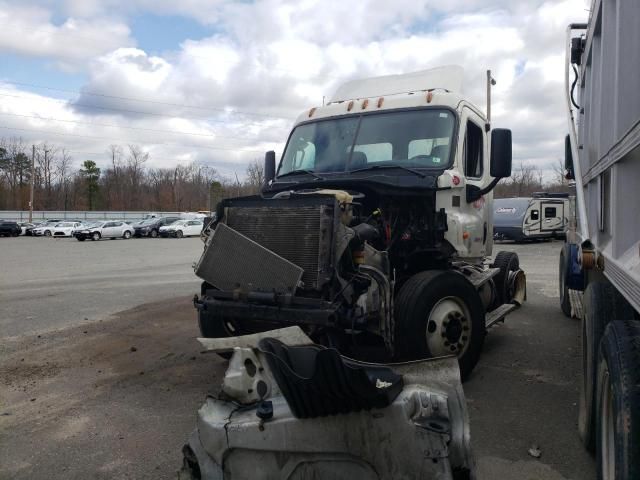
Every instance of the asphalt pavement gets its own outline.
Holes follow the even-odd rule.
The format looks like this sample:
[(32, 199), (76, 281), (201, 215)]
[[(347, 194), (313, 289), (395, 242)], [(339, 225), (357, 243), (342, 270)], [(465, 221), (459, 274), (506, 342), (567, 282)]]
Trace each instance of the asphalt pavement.
[[(0, 446), (0, 479), (141, 479), (174, 478), (181, 461), (181, 447), (195, 424), (195, 414), (208, 392), (218, 389), (226, 364), (216, 355), (200, 353), (195, 314), (189, 298), (200, 288), (191, 266), (203, 250), (199, 239), (150, 239), (83, 242), (71, 240), (18, 238), (0, 240)], [(528, 281), (527, 304), (488, 332), (480, 362), (464, 386), (471, 419), (471, 434), (480, 480), (594, 480), (594, 461), (582, 448), (577, 432), (577, 404), (580, 376), (579, 320), (565, 318), (558, 307), (556, 266), (561, 241), (520, 245), (500, 244), (493, 249), (517, 251)]]
[(105, 240), (80, 242), (71, 238), (19, 237), (0, 239), (0, 338), (45, 332), (106, 318), (110, 315), (154, 300), (196, 293), (199, 289), (199, 283), (193, 272), (192, 265), (202, 253), (203, 245), (199, 238), (167, 239), (155, 238)]

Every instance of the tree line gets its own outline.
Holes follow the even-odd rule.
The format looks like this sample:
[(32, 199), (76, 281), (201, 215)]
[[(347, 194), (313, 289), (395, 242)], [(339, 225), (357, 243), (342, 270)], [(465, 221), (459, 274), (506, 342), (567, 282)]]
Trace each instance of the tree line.
[[(110, 145), (105, 155), (105, 161), (100, 168), (94, 160), (84, 160), (79, 168), (66, 147), (46, 143), (35, 146), (34, 167), (34, 210), (124, 210), (157, 211), (189, 211), (208, 210), (212, 185), (217, 185), (219, 195), (226, 197), (253, 194), (259, 191), (263, 181), (263, 169), (261, 161), (254, 160), (247, 168), (243, 180), (226, 178), (209, 166), (195, 163), (167, 168), (149, 167), (150, 154), (137, 145)], [(0, 138), (0, 210), (27, 210), (29, 206), (32, 154), (32, 147), (18, 137)]]
[[(105, 153), (105, 162), (101, 168), (92, 160), (85, 160), (80, 168), (74, 167), (74, 159), (67, 148), (43, 142), (35, 147), (34, 190), (34, 210), (101, 210), (188, 211), (209, 210), (213, 184), (216, 189), (214, 199), (259, 193), (264, 177), (262, 160), (253, 160), (246, 169), (243, 180), (226, 178), (209, 166), (194, 163), (167, 168), (149, 167), (150, 154), (137, 145), (110, 145)], [(29, 206), (32, 149), (20, 137), (0, 138), (0, 210), (27, 210)], [(495, 190), (495, 198), (521, 196), (526, 197), (537, 191), (572, 192), (564, 177), (563, 161), (559, 160), (554, 164), (552, 181), (544, 181), (542, 170), (530, 164), (522, 164), (514, 169), (511, 177), (500, 182)]]

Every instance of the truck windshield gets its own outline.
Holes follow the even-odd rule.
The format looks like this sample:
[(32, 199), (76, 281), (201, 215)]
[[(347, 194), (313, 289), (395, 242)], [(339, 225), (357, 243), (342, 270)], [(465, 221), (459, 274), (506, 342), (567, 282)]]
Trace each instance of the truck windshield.
[(302, 174), (314, 172), (348, 172), (378, 166), (445, 169), (449, 166), (452, 138), (455, 122), (454, 114), (448, 110), (425, 109), (363, 115), (324, 120), (300, 125), (294, 129), (286, 148), (278, 172), (278, 176), (298, 171)]

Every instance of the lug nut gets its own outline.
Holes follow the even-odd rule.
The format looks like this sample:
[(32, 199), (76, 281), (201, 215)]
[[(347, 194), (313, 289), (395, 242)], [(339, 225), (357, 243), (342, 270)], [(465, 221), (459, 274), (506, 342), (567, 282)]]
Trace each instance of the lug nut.
[(455, 351), (457, 347), (453, 345), (451, 345), (450, 349), (451, 351)]
[(463, 341), (466, 341), (468, 337), (463, 335), (461, 338)]
[(444, 343), (445, 346), (449, 346), (450, 344), (450, 342), (446, 341)]

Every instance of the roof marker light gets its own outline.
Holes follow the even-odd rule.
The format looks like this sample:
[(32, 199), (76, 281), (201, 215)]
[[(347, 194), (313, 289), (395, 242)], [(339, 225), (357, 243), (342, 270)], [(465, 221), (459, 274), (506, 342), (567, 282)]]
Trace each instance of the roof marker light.
[(426, 97), (427, 104), (428, 103), (430, 103), (433, 97), (433, 93), (430, 91), (428, 91)]
[(366, 109), (368, 105), (369, 101), (368, 99), (365, 99), (362, 104), (361, 108), (364, 109)]
[(351, 111), (354, 105), (354, 101), (350, 101), (347, 108), (347, 111)]
[(311, 117), (312, 117), (316, 110), (316, 107), (312, 107), (314, 108), (311, 108), (308, 114), (309, 119)]
[(377, 104), (377, 108), (381, 108), (383, 104), (384, 100), (384, 97), (380, 97), (378, 100)]

